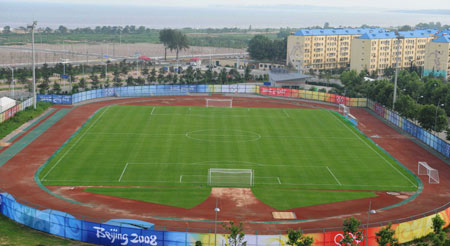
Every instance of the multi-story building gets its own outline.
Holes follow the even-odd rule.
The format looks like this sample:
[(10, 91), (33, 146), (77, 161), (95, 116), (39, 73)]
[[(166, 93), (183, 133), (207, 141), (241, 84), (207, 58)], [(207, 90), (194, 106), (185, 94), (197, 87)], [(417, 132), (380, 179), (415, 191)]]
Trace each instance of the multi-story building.
[(382, 33), (386, 30), (379, 28), (350, 28), (346, 29), (302, 29), (288, 37), (287, 48), (287, 56), (286, 63), (298, 69), (308, 70), (310, 69), (319, 70), (328, 69), (345, 68), (350, 65), (351, 49), (352, 42), (355, 38), (367, 33)]
[(424, 76), (432, 75), (438, 77), (442, 77), (446, 79), (446, 80), (450, 80), (450, 36), (443, 34), (443, 35), (433, 40), (426, 45), (426, 53), (424, 67)]
[(438, 30), (419, 30), (399, 32), (397, 36), (394, 32), (374, 33), (366, 33), (353, 40), (351, 48), (350, 69), (358, 71), (366, 70), (371, 73), (382, 74), (387, 67), (395, 68), (397, 60), (398, 58), (398, 68), (406, 68), (412, 66), (424, 66), (425, 56), (425, 50), (426, 44), (433, 40)]

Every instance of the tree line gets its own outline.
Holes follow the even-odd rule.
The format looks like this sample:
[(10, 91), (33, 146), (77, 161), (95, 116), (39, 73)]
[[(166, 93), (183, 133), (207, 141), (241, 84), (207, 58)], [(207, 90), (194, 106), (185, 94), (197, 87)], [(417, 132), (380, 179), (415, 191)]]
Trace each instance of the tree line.
[(251, 58), (262, 61), (279, 62), (281, 63), (286, 60), (287, 50), (287, 37), (280, 39), (276, 39), (272, 40), (265, 36), (261, 35), (256, 35), (249, 41), (247, 50)]
[(335, 88), (330, 92), (351, 97), (366, 97), (375, 101), (391, 109), (395, 109), (401, 116), (417, 121), (424, 129), (440, 132), (447, 129), (448, 120), (446, 116), (450, 116), (450, 84), (444, 82), (439, 78), (435, 78), (430, 76), (422, 78), (414, 71), (405, 70), (399, 71), (397, 86), (397, 96), (395, 104), (393, 106), (394, 84), (394, 78), (378, 80), (371, 82), (364, 79), (367, 74), (364, 70), (359, 74), (353, 70), (351, 71), (345, 71), (340, 75), (340, 79), (344, 86), (343, 88)]

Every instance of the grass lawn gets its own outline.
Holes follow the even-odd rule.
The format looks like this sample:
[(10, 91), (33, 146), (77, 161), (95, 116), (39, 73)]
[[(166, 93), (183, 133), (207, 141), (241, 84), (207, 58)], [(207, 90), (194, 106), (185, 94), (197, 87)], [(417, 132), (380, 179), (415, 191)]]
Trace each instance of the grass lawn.
[(46, 233), (31, 229), (27, 227), (14, 222), (0, 213), (0, 245), (17, 246), (42, 246), (69, 245), (67, 246), (93, 245), (75, 241), (67, 239), (62, 239), (58, 237), (52, 236)]
[[(116, 189), (96, 188), (89, 191), (188, 208), (203, 202), (209, 190), (204, 188), (208, 183), (208, 170), (212, 168), (253, 170), (254, 194), (268, 205), (278, 208), (287, 208), (361, 198), (374, 195), (370, 193), (343, 192), (339, 190), (361, 190), (416, 191), (418, 186), (415, 178), (337, 114), (326, 110), (308, 109), (228, 108), (142, 106), (115, 106), (102, 108), (40, 172), (39, 176), (43, 185), (98, 186), (130, 186), (130, 189)], [(249, 187), (251, 177), (247, 174), (230, 174), (225, 172), (212, 176), (211, 182), (217, 186)], [(280, 195), (294, 188), (332, 190), (337, 191), (293, 191), (292, 195), (283, 195), (284, 206), (280, 204)], [(171, 189), (131, 189), (131, 186), (166, 187)], [(197, 187), (199, 191), (183, 192), (183, 189)], [(274, 189), (278, 192), (266, 192)]]
[(365, 198), (376, 197), (376, 194), (372, 192), (360, 192), (344, 191), (322, 190), (307, 190), (285, 189), (274, 189), (254, 188), (253, 193), (263, 202), (278, 210), (283, 210), (329, 203)]

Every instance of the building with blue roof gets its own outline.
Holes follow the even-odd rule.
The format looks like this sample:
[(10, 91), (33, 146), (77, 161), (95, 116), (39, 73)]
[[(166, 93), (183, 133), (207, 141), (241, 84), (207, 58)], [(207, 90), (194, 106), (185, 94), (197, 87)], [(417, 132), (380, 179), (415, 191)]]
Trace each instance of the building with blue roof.
[(382, 75), (385, 69), (397, 67), (397, 58), (398, 60), (398, 68), (407, 68), (411, 66), (424, 66), (425, 58), (425, 52), (426, 44), (433, 40), (438, 31), (435, 29), (419, 29), (421, 30), (403, 31), (397, 33), (391, 32), (366, 33), (354, 39), (351, 48), (352, 52), (350, 65), (350, 69), (353, 69), (359, 72), (364, 70), (378, 75)]
[(445, 33), (440, 33), (437, 38), (433, 40), (426, 45), (426, 53), (424, 67), (424, 76), (432, 76), (445, 78), (446, 80), (450, 80), (450, 35), (446, 35)]
[(287, 65), (291, 65), (299, 69), (308, 70), (312, 69), (315, 70), (332, 69), (345, 68), (349, 67), (350, 63), (351, 44), (353, 39), (367, 33), (374, 34), (384, 33), (386, 29), (380, 28), (337, 28), (335, 29), (301, 29), (288, 37), (287, 54)]

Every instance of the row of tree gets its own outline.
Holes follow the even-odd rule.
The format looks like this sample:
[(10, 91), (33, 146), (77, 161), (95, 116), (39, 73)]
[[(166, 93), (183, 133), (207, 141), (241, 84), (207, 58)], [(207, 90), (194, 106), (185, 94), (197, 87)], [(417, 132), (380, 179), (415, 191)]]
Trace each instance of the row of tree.
[(450, 84), (442, 82), (439, 78), (425, 77), (422, 80), (416, 72), (411, 72), (407, 70), (403, 70), (399, 72), (397, 86), (397, 97), (395, 105), (393, 105), (394, 84), (393, 79), (389, 79), (377, 80), (371, 83), (363, 78), (368, 75), (364, 71), (358, 74), (355, 70), (351, 71), (345, 71), (340, 75), (340, 79), (345, 87), (338, 89), (333, 89), (332, 92), (351, 97), (366, 97), (398, 112), (402, 116), (418, 121), (423, 128), (429, 130), (434, 130), (438, 132), (447, 129), (447, 116), (450, 116)]
[[(365, 237), (361, 228), (361, 222), (352, 217), (344, 220), (343, 225), (343, 238), (338, 243), (342, 246), (346, 246), (357, 245), (364, 240)], [(420, 241), (418, 245), (427, 245), (431, 242), (433, 246), (442, 246), (450, 244), (450, 240), (447, 240), (445, 232), (443, 228), (445, 221), (438, 215), (432, 218), (432, 225), (431, 227), (433, 231), (426, 237)], [(242, 223), (236, 225), (233, 221), (227, 224), (223, 224), (223, 226), (229, 234), (227, 246), (246, 246), (247, 244)], [(379, 246), (400, 246), (399, 241), (395, 236), (395, 230), (393, 229), (391, 224), (388, 225), (376, 233), (376, 240)], [(312, 246), (314, 242), (313, 238), (305, 235), (301, 229), (295, 230), (288, 230), (288, 240), (285, 245), (296, 246)], [(196, 244), (196, 246), (201, 246), (201, 242)]]

